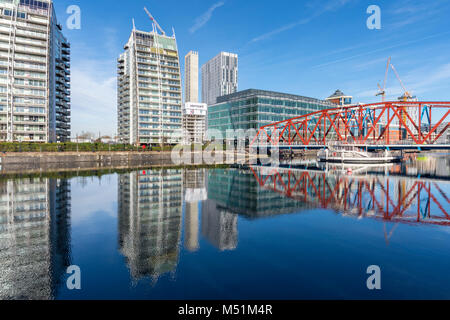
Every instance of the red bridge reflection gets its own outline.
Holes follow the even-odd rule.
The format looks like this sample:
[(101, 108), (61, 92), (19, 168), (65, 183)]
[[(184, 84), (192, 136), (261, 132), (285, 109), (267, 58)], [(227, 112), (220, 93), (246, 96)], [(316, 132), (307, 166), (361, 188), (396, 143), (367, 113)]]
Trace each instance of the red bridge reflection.
[(282, 194), (287, 197), (310, 204), (312, 207), (330, 209), (337, 211), (343, 214), (358, 217), (368, 217), (385, 221), (412, 224), (424, 224), (446, 226), (450, 226), (450, 217), (448, 213), (449, 205), (449, 199), (445, 191), (447, 184), (439, 184), (432, 180), (415, 179), (399, 177), (389, 177), (373, 175), (363, 176), (353, 176), (342, 174), (332, 174), (328, 172), (264, 167), (250, 167), (260, 187)]

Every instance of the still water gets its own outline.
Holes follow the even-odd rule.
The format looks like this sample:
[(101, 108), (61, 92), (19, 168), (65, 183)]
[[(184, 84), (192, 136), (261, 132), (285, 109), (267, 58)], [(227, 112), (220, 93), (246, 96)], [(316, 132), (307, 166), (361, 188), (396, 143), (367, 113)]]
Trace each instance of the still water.
[[(89, 176), (42, 175), (37, 176), (0, 178), (0, 299), (390, 299), (450, 299), (450, 293), (450, 156), (436, 155), (389, 167), (355, 168), (351, 175), (345, 169), (301, 164), (276, 169), (256, 167), (241, 168), (153, 169)], [(381, 268), (381, 291), (370, 291), (367, 287), (367, 268), (374, 264)], [(68, 290), (66, 268), (75, 264), (81, 268), (81, 290)]]

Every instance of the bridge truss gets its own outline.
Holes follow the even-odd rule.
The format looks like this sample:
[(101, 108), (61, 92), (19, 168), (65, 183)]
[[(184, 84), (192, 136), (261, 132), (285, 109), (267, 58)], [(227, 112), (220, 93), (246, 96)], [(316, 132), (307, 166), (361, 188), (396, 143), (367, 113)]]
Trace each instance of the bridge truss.
[(426, 145), (435, 144), (449, 128), (450, 108), (450, 102), (385, 102), (381, 103), (343, 107), (323, 110), (261, 127), (252, 142), (251, 146), (266, 144), (274, 146), (283, 145), (291, 146), (300, 145), (305, 146), (316, 145), (343, 144), (360, 145), (375, 144), (384, 145), (408, 143), (420, 145)]

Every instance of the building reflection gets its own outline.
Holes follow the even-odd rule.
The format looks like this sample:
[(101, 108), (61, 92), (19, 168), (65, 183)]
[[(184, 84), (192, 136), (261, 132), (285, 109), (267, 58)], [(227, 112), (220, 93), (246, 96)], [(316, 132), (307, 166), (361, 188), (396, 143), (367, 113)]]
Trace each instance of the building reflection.
[(207, 200), (207, 193), (205, 184), (206, 176), (206, 168), (200, 169), (185, 169), (184, 173), (185, 203), (185, 229), (184, 242), (185, 248), (189, 251), (194, 252), (199, 249), (199, 210), (200, 202)]
[(436, 157), (420, 157), (416, 160), (412, 166), (406, 166), (406, 175), (415, 175), (419, 174), (422, 176), (429, 176), (435, 178), (444, 178), (448, 179), (450, 174), (450, 158), (447, 156)]
[[(318, 208), (331, 209), (344, 216), (373, 218), (386, 222), (417, 224), (450, 225), (447, 209), (448, 198), (444, 190), (432, 180), (412, 178), (404, 174), (413, 174), (413, 165), (408, 166), (374, 167), (354, 171), (350, 176), (338, 168), (318, 167), (304, 169), (292, 168), (273, 168), (261, 167), (216, 169), (169, 169), (134, 172), (121, 175), (119, 179), (119, 232), (120, 250), (126, 258), (132, 278), (136, 281), (149, 276), (155, 282), (164, 274), (175, 276), (182, 244), (189, 253), (200, 250), (200, 236), (220, 251), (235, 250), (238, 246), (238, 224), (239, 216), (249, 220), (284, 214), (293, 214)], [(429, 164), (429, 172), (434, 170)]]
[(202, 235), (213, 245), (220, 250), (233, 250), (237, 248), (238, 242), (238, 214), (249, 219), (254, 219), (281, 214), (288, 214), (297, 212), (302, 208), (306, 208), (305, 204), (299, 201), (291, 199), (270, 190), (263, 188), (258, 184), (250, 170), (229, 168), (227, 169), (217, 169), (209, 171), (208, 178), (208, 200), (203, 204), (202, 211)]
[(57, 289), (70, 262), (70, 182), (66, 180), (42, 178), (26, 178), (28, 179), (0, 180), (0, 299), (48, 300), (55, 298)]
[(221, 207), (220, 207), (216, 201), (208, 199), (202, 206), (202, 235), (208, 242), (221, 251), (232, 250), (236, 249), (238, 244), (238, 219), (236, 214), (232, 213)]
[(159, 277), (167, 273), (175, 274), (179, 255), (179, 244), (181, 239), (183, 194), (183, 173), (181, 169), (141, 171), (124, 174), (119, 177), (118, 199), (119, 203), (119, 244), (122, 254), (126, 257), (132, 278), (138, 280), (144, 277), (151, 277), (155, 283)]
[(260, 186), (251, 171), (246, 169), (240, 169), (231, 168), (225, 169), (210, 170), (208, 178), (208, 198), (216, 203), (217, 208), (252, 219), (282, 214), (288, 214), (297, 212), (302, 208), (308, 208), (306, 204), (300, 201), (286, 197), (282, 194), (277, 193)]

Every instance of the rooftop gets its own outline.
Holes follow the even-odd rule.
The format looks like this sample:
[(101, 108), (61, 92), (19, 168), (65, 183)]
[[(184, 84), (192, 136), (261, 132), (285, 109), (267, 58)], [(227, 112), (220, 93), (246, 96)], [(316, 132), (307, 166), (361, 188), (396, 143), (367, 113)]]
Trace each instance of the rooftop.
[(348, 97), (352, 97), (350, 96), (345, 95), (342, 91), (338, 89), (334, 94), (327, 98), (327, 100), (330, 99), (334, 99)]
[(305, 102), (320, 103), (332, 106), (330, 102), (314, 98), (297, 95), (277, 92), (264, 90), (254, 89), (246, 89), (248, 90), (241, 91), (231, 94), (220, 97), (217, 98), (217, 103), (221, 103), (240, 100), (255, 97), (265, 97), (272, 98), (287, 99)]

